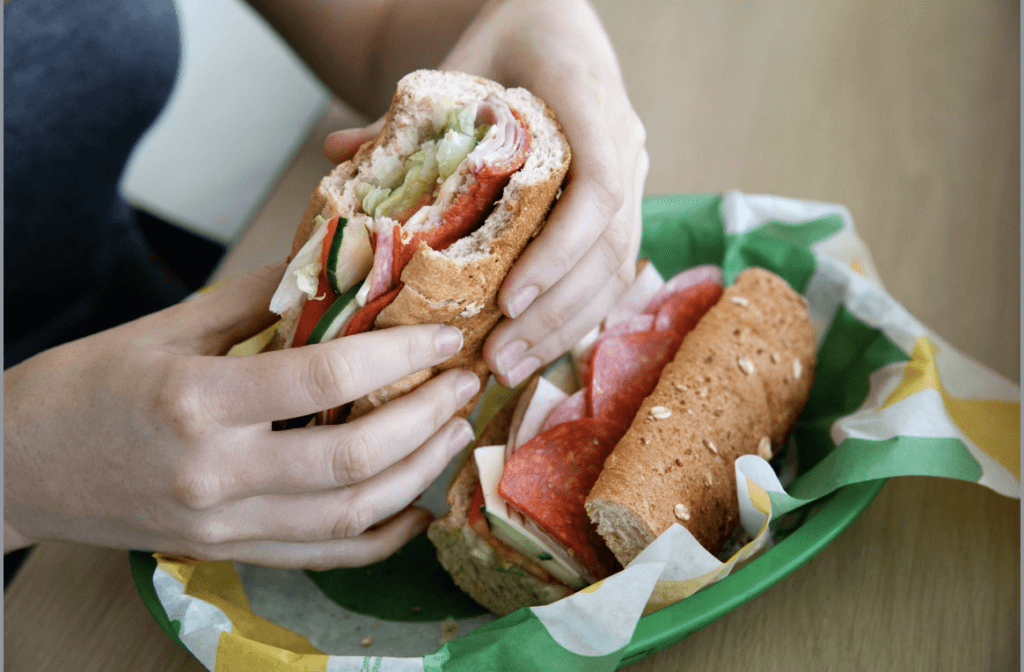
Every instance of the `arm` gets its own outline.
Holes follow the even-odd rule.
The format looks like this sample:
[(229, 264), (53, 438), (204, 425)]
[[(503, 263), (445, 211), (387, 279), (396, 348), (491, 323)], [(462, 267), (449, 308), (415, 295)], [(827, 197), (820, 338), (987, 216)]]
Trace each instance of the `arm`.
[(398, 79), (414, 69), (437, 66), (455, 43), (481, 7), (483, 0), (448, 0), (442, 4), (434, 0), (389, 0), (333, 2), (320, 2), (313, 0), (249, 0), (250, 4), (284, 37), (320, 78), (335, 94), (371, 118), (381, 115), (386, 109)]

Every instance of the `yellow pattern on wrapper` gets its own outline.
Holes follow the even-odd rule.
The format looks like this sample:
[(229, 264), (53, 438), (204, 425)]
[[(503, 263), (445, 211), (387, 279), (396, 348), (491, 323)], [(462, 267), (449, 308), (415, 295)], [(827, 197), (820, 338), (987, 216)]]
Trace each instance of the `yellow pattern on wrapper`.
[(925, 390), (936, 390), (940, 394), (947, 413), (960, 430), (979, 448), (1020, 478), (1020, 407), (1019, 403), (995, 400), (958, 398), (948, 394), (941, 380), (935, 358), (937, 348), (926, 336), (922, 336), (915, 344), (910, 360), (905, 366), (903, 379), (878, 410), (889, 407), (906, 398)]
[(328, 656), (311, 645), (306, 638), (253, 614), (239, 576), (231, 562), (207, 562), (161, 554), (154, 554), (158, 567), (183, 584), (185, 594), (204, 601), (220, 609), (231, 620), (232, 632), (222, 632), (217, 647), (216, 672), (255, 670), (267, 671), (282, 670), (305, 672), (323, 672), (327, 668)]
[(746, 479), (750, 504), (767, 517), (755, 537), (725, 562), (712, 571), (697, 577), (678, 581), (658, 580), (643, 611), (644, 616), (676, 603), (728, 575), (738, 563), (750, 559), (763, 548), (768, 539), (768, 530), (771, 519), (771, 502), (767, 492), (751, 479)]

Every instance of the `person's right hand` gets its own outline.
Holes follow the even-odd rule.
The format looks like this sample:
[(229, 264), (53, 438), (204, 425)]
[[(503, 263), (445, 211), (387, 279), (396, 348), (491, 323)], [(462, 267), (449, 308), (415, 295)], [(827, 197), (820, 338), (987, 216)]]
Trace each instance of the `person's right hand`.
[(410, 505), (473, 436), (468, 422), (451, 416), (477, 393), (480, 381), (473, 373), (451, 370), (351, 424), (271, 432), (271, 422), (341, 405), (411, 373), (446, 360), (462, 346), (458, 329), (435, 325), (393, 328), (304, 347), (241, 357), (220, 357), (234, 344), (266, 327), (274, 317), (266, 308), (284, 269), (282, 264), (241, 278), (199, 297), (125, 325), (47, 351), (5, 372), (4, 431), (5, 551), (43, 539), (63, 539), (119, 548), (140, 548), (207, 559), (231, 559), (270, 566), (321, 568), (370, 564), (392, 553), (429, 524), (430, 513)]

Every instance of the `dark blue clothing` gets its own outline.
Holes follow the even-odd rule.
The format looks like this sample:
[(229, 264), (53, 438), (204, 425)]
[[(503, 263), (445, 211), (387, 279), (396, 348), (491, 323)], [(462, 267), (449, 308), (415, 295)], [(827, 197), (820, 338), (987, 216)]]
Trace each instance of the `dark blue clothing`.
[[(4, 363), (5, 369), (40, 351), (135, 318), (180, 301), (188, 291), (178, 279), (159, 266), (137, 225), (136, 214), (118, 193), (119, 180), (132, 149), (166, 103), (175, 82), (180, 54), (178, 23), (172, 0), (12, 0), (4, 9), (4, 300), (5, 304)], [(5, 555), (5, 589), (27, 549)]]
[(163, 108), (175, 83), (180, 55), (178, 23), (172, 0), (12, 0), (4, 9), (4, 231), (5, 369), (39, 351), (168, 306), (186, 295), (185, 285), (159, 267), (139, 230), (134, 213), (119, 193), (118, 182), (132, 149)]

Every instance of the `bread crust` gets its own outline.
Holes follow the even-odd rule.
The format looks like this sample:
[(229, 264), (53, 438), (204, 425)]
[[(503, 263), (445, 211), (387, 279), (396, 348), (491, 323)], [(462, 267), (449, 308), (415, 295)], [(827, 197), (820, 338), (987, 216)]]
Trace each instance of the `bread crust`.
[(481, 605), (498, 615), (505, 615), (521, 607), (548, 604), (574, 592), (526, 557), (500, 540), (490, 535), (483, 537), (469, 525), (469, 508), (479, 477), (472, 451), (475, 446), (498, 445), (506, 442), (515, 409), (526, 385), (514, 395), (484, 429), (476, 443), (462, 457), (463, 461), (448, 490), (447, 499), (450, 509), (446, 515), (434, 521), (427, 530), (428, 537), (436, 547), (439, 561), (460, 588)]
[[(709, 551), (717, 554), (740, 520), (733, 463), (739, 455), (757, 453), (763, 438), (769, 439), (773, 454), (787, 438), (809, 397), (815, 362), (815, 338), (804, 300), (781, 278), (762, 269), (747, 269), (725, 291), (721, 299), (686, 337), (675, 358), (666, 366), (654, 391), (644, 402), (630, 428), (609, 457), (585, 504), (588, 514), (619, 561), (625, 566), (673, 523), (681, 523)], [(659, 412), (657, 418), (650, 410), (658, 406), (671, 413)]]

